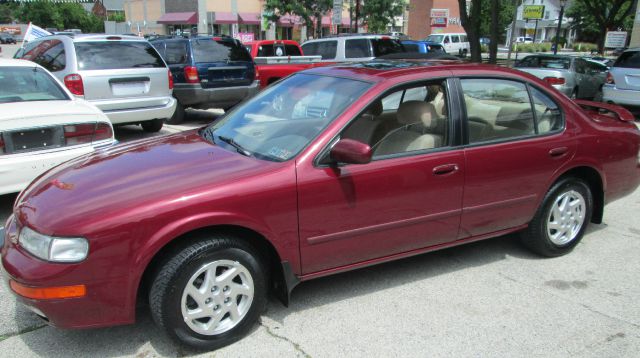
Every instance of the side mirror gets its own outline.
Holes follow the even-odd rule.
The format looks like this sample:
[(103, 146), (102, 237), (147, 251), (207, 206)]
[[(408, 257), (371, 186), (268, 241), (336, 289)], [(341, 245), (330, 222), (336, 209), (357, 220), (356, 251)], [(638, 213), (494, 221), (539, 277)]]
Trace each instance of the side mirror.
[(373, 154), (371, 147), (367, 144), (351, 139), (344, 138), (338, 141), (333, 147), (330, 152), (330, 158), (339, 163), (356, 164), (366, 164), (370, 162)]

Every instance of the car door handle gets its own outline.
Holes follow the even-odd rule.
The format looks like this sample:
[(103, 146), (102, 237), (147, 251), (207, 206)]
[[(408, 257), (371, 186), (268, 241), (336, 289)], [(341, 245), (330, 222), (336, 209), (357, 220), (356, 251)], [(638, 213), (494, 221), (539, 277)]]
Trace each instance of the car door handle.
[(563, 155), (567, 153), (569, 149), (568, 147), (557, 147), (559, 148), (554, 148), (549, 151), (549, 155), (552, 157), (558, 157)]
[(433, 174), (436, 175), (442, 175), (451, 173), (456, 171), (459, 169), (457, 164), (444, 164), (446, 165), (441, 165), (433, 168)]

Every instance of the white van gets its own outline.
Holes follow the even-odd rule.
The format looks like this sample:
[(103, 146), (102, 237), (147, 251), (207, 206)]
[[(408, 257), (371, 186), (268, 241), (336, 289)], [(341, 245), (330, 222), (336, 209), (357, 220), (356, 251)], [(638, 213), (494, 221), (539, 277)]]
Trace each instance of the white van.
[(439, 34), (432, 34), (422, 41), (427, 41), (437, 43), (443, 46), (443, 47), (448, 54), (458, 55), (465, 58), (470, 51), (470, 45), (468, 41), (466, 33), (441, 33)]

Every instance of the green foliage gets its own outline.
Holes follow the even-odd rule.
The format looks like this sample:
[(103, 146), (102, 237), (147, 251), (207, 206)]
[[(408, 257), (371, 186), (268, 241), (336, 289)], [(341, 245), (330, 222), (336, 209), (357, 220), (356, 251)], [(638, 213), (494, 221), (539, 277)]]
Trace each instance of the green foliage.
[(314, 22), (313, 19), (318, 19), (317, 23), (318, 27), (318, 32), (321, 25), (321, 19), (323, 15), (327, 14), (332, 7), (334, 1), (330, 0), (266, 0), (264, 3), (264, 8), (266, 12), (270, 12), (273, 14), (267, 18), (272, 21), (277, 21), (282, 16), (287, 14), (300, 16), (306, 24), (308, 29), (313, 29)]
[[(498, 17), (498, 29), (506, 29), (512, 21), (515, 6), (513, 0), (499, 0), (500, 4)], [(480, 20), (480, 32), (481, 36), (490, 36), (491, 17), (492, 9), (490, 1), (484, 1), (482, 4), (482, 16)], [(505, 43), (506, 39), (506, 31), (500, 31), (500, 38), (497, 39), (498, 43)], [(492, 41), (496, 41), (496, 39), (492, 39)]]
[(20, 4), (12, 2), (8, 2), (6, 3), (0, 3), (0, 23), (4, 24), (8, 24), (14, 22), (12, 21), (16, 18), (15, 14), (17, 9), (19, 5)]
[(615, 30), (621, 27), (626, 31), (630, 31), (633, 25), (634, 18), (632, 6), (633, 0), (574, 0), (565, 13), (566, 16), (574, 19), (573, 25), (578, 31), (578, 39), (585, 41), (594, 42), (600, 44), (602, 43), (607, 30)]
[(578, 43), (574, 43), (572, 47), (574, 51), (581, 52), (594, 52), (598, 50), (598, 48), (597, 44), (591, 43), (586, 43), (580, 42)]
[(392, 0), (366, 0), (362, 8), (362, 14), (364, 21), (368, 26), (369, 32), (378, 33), (386, 32), (387, 25), (393, 22), (394, 17), (402, 15), (407, 7), (406, 3), (402, 1)]
[(551, 51), (552, 43), (547, 42), (545, 43), (514, 43), (512, 49), (513, 51), (530, 53), (534, 53), (541, 52), (543, 53)]
[(480, 49), (481, 47), (481, 52), (484, 53), (488, 53), (489, 51), (489, 47), (487, 45), (481, 44)]
[(126, 17), (124, 13), (114, 13), (109, 15), (108, 16), (108, 20), (118, 22), (126, 22)]
[(102, 19), (87, 11), (78, 3), (55, 3), (48, 1), (36, 1), (22, 4), (16, 11), (16, 18), (25, 23), (30, 22), (43, 28), (52, 27), (60, 29), (68, 29), (75, 28), (80, 29), (86, 33), (104, 32), (104, 24)]

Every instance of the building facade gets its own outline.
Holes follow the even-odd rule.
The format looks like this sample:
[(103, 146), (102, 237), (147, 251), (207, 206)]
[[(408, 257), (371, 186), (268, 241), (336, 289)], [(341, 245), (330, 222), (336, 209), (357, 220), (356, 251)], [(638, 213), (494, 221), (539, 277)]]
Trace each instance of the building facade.
[[(245, 41), (256, 39), (292, 39), (304, 42), (313, 32), (307, 30), (304, 22), (300, 17), (286, 15), (281, 17), (277, 22), (268, 21), (263, 15), (267, 15), (264, 10), (264, 0), (125, 0), (124, 7), (127, 23), (132, 33), (145, 34), (176, 34), (189, 33), (230, 35)], [(349, 31), (350, 26), (349, 9), (349, 1), (345, 0), (341, 17), (341, 21), (337, 24), (332, 23), (333, 11), (321, 18), (322, 34), (326, 35), (332, 33)]]
[[(453, 33), (466, 32), (461, 24), (459, 6), (458, 0), (411, 0), (409, 6), (410, 10), (408, 14), (408, 35), (413, 39), (423, 39), (433, 33)], [(467, 1), (468, 5), (471, 2)]]
[[(556, 35), (561, 5), (561, 0), (523, 0), (517, 11), (517, 18), (514, 39), (518, 37), (531, 37), (536, 42), (552, 42)], [(565, 38), (568, 44), (572, 44), (576, 36), (576, 30), (572, 28), (572, 19), (564, 16), (561, 27), (560, 36)], [(523, 14), (525, 7), (531, 5), (544, 6), (544, 10), (542, 14), (542, 19), (538, 20), (527, 20)], [(565, 16), (567, 8), (570, 8), (572, 1), (566, 1), (565, 8)], [(510, 37), (511, 25), (507, 27), (507, 42)]]

